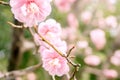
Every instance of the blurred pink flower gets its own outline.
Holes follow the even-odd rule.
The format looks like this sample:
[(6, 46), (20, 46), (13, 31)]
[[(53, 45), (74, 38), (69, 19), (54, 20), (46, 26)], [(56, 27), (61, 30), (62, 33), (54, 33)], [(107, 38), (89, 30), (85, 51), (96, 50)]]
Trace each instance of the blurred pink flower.
[(114, 54), (111, 58), (110, 60), (112, 64), (116, 66), (120, 66), (120, 50), (116, 50)]
[(91, 55), (93, 52), (91, 47), (87, 47), (86, 49), (85, 47), (85, 52), (84, 52), (86, 56), (89, 55)]
[(105, 20), (105, 21), (107, 25), (108, 26), (112, 28), (116, 28), (118, 24), (117, 21), (116, 17), (114, 16), (108, 16)]
[(116, 70), (112, 69), (107, 69), (103, 70), (103, 72), (104, 76), (110, 79), (115, 78), (119, 77), (118, 76), (118, 74)]
[(81, 49), (89, 47), (88, 46), (88, 42), (84, 40), (85, 41), (79, 41), (77, 44), (78, 48), (82, 48)]
[(47, 50), (47, 49), (43, 51), (42, 59), (43, 63), (43, 68), (47, 71), (48, 71), (50, 75), (54, 76), (55, 75), (61, 76), (68, 73), (69, 71), (69, 67), (67, 63), (67, 60), (63, 57), (61, 56), (53, 50)]
[(114, 56), (118, 57), (120, 60), (120, 50), (116, 50), (114, 54)]
[(94, 66), (98, 66), (99, 65), (101, 61), (99, 57), (95, 55), (89, 55), (85, 57), (84, 62), (89, 65)]
[(40, 22), (44, 20), (45, 20), (45, 19), (51, 12), (51, 8), (50, 1), (46, 0), (10, 0), (10, 6), (13, 8), (11, 8), (13, 15), (14, 13), (15, 19), (16, 19), (21, 22), (25, 23), (27, 26), (32, 27), (34, 25), (38, 24), (38, 22)]
[(116, 57), (117, 56), (112, 56), (110, 60), (112, 64), (116, 66), (120, 66), (120, 58)]
[(4, 75), (1, 71), (0, 73), (0, 77), (4, 76)]
[(37, 80), (36, 77), (35, 73), (31, 73), (33, 72), (27, 74), (27, 80)]
[(90, 32), (90, 37), (93, 43), (96, 47), (99, 51), (100, 50), (103, 49), (106, 43), (105, 32), (103, 30), (99, 29), (95, 29)]
[(54, 0), (54, 3), (61, 12), (68, 12), (70, 10), (72, 3), (76, 1), (77, 0)]
[(87, 24), (91, 21), (92, 15), (93, 14), (89, 11), (85, 11), (81, 13), (81, 20), (86, 24)]
[(78, 21), (76, 17), (73, 13), (69, 13), (67, 17), (67, 20), (70, 27), (78, 27)]

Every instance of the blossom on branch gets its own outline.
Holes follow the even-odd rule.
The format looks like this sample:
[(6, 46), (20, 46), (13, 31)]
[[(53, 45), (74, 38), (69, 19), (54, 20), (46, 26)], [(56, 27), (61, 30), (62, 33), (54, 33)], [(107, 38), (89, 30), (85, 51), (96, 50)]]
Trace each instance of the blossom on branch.
[(46, 20), (46, 21), (39, 24), (38, 29), (38, 33), (39, 33), (43, 36), (48, 39), (49, 38), (60, 37), (61, 33), (61, 27), (59, 23), (58, 23), (53, 19), (50, 19)]
[(38, 24), (38, 22), (40, 22), (46, 19), (46, 18), (51, 12), (51, 8), (50, 1), (48, 0), (10, 0), (10, 4), (13, 15), (14, 13), (15, 19), (16, 19), (21, 22), (26, 23), (24, 24), (30, 27), (32, 27), (34, 25)]
[[(68, 74), (69, 70), (69, 67), (67, 63), (68, 63), (65, 57), (62, 56), (63, 55), (68, 55), (66, 54), (67, 50), (67, 45), (65, 41), (61, 40), (61, 32), (62, 32), (60, 24), (53, 19), (50, 19), (46, 20), (46, 21), (39, 24), (38, 27), (37, 33), (34, 35), (34, 39), (36, 43), (36, 44), (40, 45), (39, 51), (38, 52), (40, 53), (42, 60), (43, 64), (43, 68), (47, 71), (48, 71), (50, 75), (55, 76), (55, 75), (60, 76), (64, 76), (62, 75)], [(53, 48), (53, 47), (49, 45), (43, 40), (41, 36), (42, 36), (49, 42), (58, 50), (61, 52), (61, 55), (54, 49)]]
[(69, 67), (67, 63), (67, 60), (63, 57), (53, 50), (49, 50), (45, 49), (42, 54), (44, 55), (42, 55), (43, 67), (44, 69), (49, 72), (50, 75), (55, 76), (53, 75), (61, 76), (68, 73), (69, 71)]

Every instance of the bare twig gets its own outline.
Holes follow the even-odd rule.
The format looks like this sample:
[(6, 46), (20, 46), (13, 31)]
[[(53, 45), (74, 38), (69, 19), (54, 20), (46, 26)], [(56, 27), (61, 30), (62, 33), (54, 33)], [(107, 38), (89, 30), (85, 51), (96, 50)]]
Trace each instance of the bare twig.
[(0, 0), (0, 4), (5, 5), (9, 6), (8, 5), (10, 4), (7, 2), (5, 2)]
[(13, 27), (18, 28), (23, 28), (23, 26), (13, 24), (12, 22), (6, 22), (9, 24)]
[(71, 80), (75, 78), (75, 75), (78, 70), (76, 66), (74, 70), (74, 71), (70, 79)]
[(40, 62), (39, 64), (32, 66), (31, 66), (27, 68), (22, 70), (18, 70), (9, 72), (6, 73), (1, 76), (0, 75), (0, 79), (6, 78), (10, 78), (15, 77), (22, 76), (28, 73), (29, 72), (30, 72), (34, 71), (40, 67), (41, 67), (42, 64)]
[(71, 53), (71, 51), (76, 47), (74, 46), (68, 51), (67, 56), (68, 58)]

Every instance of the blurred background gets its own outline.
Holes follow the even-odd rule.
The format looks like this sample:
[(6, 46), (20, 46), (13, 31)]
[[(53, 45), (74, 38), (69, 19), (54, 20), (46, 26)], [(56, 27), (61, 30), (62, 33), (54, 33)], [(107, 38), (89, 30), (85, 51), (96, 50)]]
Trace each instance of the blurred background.
[[(51, 15), (47, 18), (53, 18), (58, 22), (60, 23), (63, 29), (63, 35), (61, 36), (63, 40), (67, 41), (68, 46), (68, 50), (73, 46), (75, 46), (71, 54), (75, 58), (71, 59), (76, 63), (82, 64), (79, 70), (76, 74), (76, 76), (77, 80), (120, 80), (120, 27), (120, 0), (53, 0), (52, 5), (52, 11)], [(38, 64), (39, 61), (38, 54), (36, 54), (36, 49), (33, 42), (33, 37), (32, 39), (31, 35), (27, 29), (25, 29), (25, 30), (12, 28), (7, 22), (15, 22), (15, 24), (19, 24), (21, 23), (15, 21), (9, 7), (10, 6), (0, 5), (0, 74), (5, 73), (5, 72), (19, 69), (23, 69), (30, 66), (37, 64)], [(52, 80), (51, 76), (42, 68), (39, 68), (39, 69), (33, 72), (27, 74), (21, 77), (17, 77), (16, 80)], [(17, 43), (22, 44), (24, 43), (26, 45), (30, 47), (25, 49), (25, 48), (21, 50), (22, 45), (16, 46)], [(56, 80), (67, 80), (63, 77), (57, 77), (56, 75)], [(70, 74), (71, 74), (73, 70), (71, 66), (70, 65), (71, 69)], [(10, 0), (3, 0), (7, 2)]]

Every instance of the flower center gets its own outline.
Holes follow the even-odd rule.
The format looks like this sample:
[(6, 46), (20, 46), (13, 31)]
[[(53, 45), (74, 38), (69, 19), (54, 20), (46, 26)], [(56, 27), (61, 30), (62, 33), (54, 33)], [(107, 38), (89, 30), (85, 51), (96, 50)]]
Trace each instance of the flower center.
[(33, 14), (37, 12), (39, 12), (39, 7), (33, 2), (28, 2), (28, 3), (23, 5), (21, 8), (21, 10), (24, 16), (25, 16), (31, 13)]
[(59, 63), (59, 59), (56, 58), (54, 59), (48, 62), (50, 63), (48, 64), (59, 67), (62, 65)]

